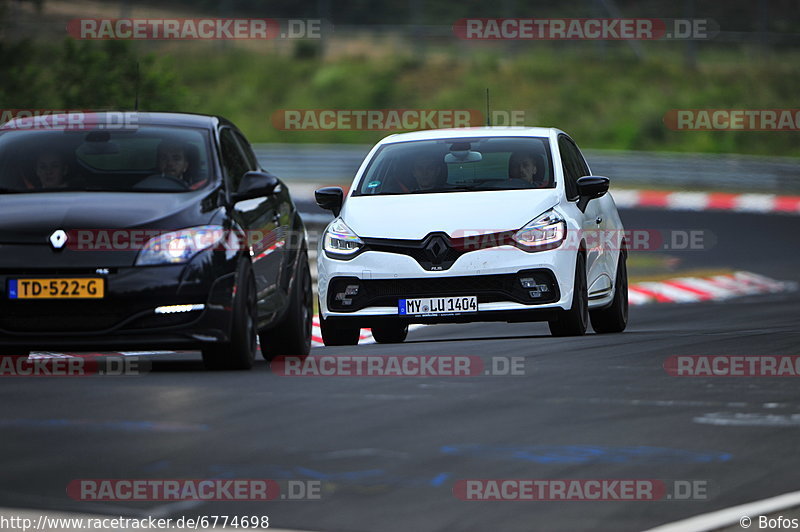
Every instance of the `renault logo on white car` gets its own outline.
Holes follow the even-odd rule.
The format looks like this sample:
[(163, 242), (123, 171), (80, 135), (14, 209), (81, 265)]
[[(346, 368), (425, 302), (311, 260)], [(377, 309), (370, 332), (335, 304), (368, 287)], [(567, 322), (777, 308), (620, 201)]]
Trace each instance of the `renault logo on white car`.
[(52, 233), (49, 238), (50, 242), (54, 249), (62, 249), (66, 243), (68, 238), (66, 232), (60, 229)]
[(437, 236), (432, 238), (425, 248), (426, 251), (430, 260), (436, 264), (439, 264), (447, 251), (447, 245), (442, 237)]

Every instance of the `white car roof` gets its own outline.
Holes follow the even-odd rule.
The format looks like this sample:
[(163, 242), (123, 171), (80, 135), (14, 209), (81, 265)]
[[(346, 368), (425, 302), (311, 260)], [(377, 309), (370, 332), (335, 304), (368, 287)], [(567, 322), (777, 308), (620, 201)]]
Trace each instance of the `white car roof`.
[(378, 144), (386, 144), (402, 142), (439, 139), (473, 137), (500, 137), (504, 136), (513, 137), (540, 137), (549, 138), (563, 132), (559, 129), (547, 127), (469, 127), (467, 128), (431, 129), (391, 135), (381, 140)]

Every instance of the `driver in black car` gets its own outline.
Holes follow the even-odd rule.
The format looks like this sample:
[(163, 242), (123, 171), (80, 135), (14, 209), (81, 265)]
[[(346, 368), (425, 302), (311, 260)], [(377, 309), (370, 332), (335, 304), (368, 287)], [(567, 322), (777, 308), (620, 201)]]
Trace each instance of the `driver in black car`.
[(173, 190), (176, 184), (191, 190), (195, 190), (206, 184), (207, 179), (202, 179), (194, 182), (190, 175), (193, 171), (191, 158), (189, 154), (190, 146), (183, 142), (172, 140), (163, 140), (158, 144), (156, 160), (159, 173), (151, 176), (138, 183), (134, 188), (141, 189), (158, 189)]
[(157, 160), (157, 166), (163, 176), (168, 176), (184, 180), (184, 176), (189, 167), (189, 162), (186, 148), (182, 143), (171, 141), (163, 141), (158, 145)]

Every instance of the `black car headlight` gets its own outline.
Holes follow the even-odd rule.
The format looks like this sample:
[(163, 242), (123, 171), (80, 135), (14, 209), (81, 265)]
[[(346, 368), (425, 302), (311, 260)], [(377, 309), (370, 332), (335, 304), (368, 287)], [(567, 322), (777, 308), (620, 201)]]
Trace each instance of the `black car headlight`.
[(139, 266), (183, 264), (189, 261), (199, 253), (222, 242), (225, 236), (225, 231), (222, 226), (212, 225), (206, 225), (162, 234), (149, 240), (139, 252), (135, 265)]

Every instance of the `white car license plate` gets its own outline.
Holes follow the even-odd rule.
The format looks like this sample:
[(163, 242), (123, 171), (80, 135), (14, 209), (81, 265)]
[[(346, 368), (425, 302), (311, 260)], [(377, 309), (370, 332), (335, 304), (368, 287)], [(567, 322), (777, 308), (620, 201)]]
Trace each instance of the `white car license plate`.
[(407, 316), (444, 315), (452, 315), (478, 311), (477, 296), (457, 296), (455, 297), (439, 297), (407, 299), (400, 299), (398, 303), (398, 314)]

